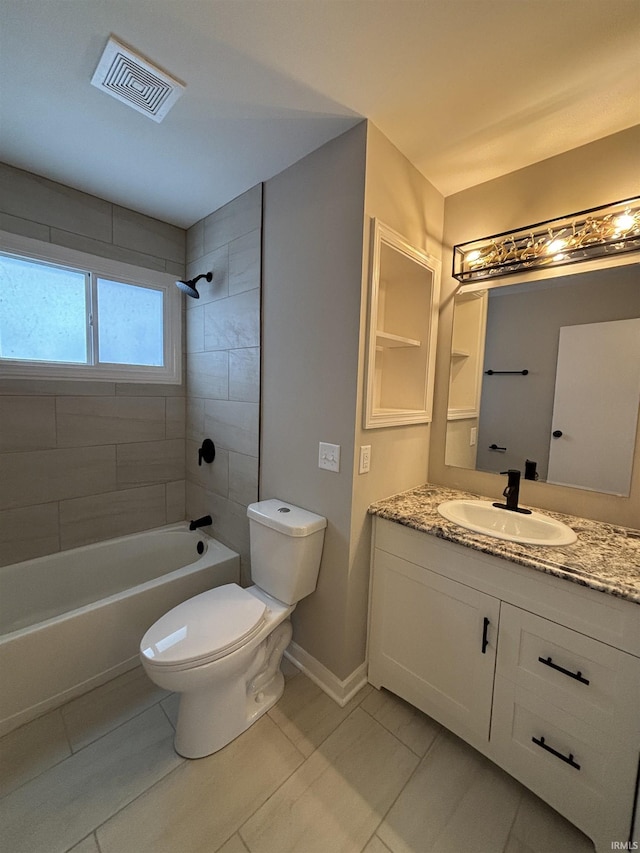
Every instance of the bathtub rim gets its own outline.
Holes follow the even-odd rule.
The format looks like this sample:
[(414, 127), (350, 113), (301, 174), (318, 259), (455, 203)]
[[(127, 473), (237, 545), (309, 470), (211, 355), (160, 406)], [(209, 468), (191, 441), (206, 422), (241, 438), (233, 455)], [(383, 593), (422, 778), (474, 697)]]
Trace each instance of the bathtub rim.
[[(131, 586), (105, 597), (96, 599), (88, 603), (5, 633), (0, 633), (0, 646), (26, 635), (31, 632), (94, 610), (99, 606), (112, 603), (125, 597), (129, 594), (143, 592), (165, 582), (170, 582), (181, 576), (199, 571), (214, 564), (211, 560), (211, 543), (215, 543), (215, 547), (224, 549), (228, 553), (219, 556), (225, 559), (239, 556), (238, 552), (234, 551), (211, 535), (201, 529), (190, 531), (186, 520), (143, 530), (69, 549), (54, 552), (50, 555), (46, 555), (21, 562), (27, 563), (36, 560), (45, 560), (49, 557), (70, 553), (78, 554), (106, 544), (124, 542), (148, 533), (161, 533), (175, 531), (186, 532), (196, 539), (207, 539), (207, 549), (198, 559), (142, 583)], [(0, 575), (2, 569), (17, 566), (19, 562), (0, 567)]]

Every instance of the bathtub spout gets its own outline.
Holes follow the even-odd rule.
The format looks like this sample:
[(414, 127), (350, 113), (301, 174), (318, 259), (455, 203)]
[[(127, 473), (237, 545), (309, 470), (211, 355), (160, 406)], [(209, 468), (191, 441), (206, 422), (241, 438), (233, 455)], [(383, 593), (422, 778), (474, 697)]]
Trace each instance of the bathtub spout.
[(212, 519), (211, 515), (207, 515), (196, 520), (191, 520), (189, 527), (189, 530), (192, 531), (204, 526), (212, 525)]

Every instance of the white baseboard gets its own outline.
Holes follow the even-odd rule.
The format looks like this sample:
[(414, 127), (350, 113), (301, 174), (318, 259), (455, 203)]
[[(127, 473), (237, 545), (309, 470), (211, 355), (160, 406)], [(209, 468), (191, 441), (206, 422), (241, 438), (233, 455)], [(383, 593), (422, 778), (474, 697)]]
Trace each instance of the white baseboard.
[(367, 682), (367, 667), (366, 662), (361, 665), (346, 679), (342, 681), (316, 659), (298, 645), (292, 641), (284, 653), (287, 658), (302, 671), (341, 707), (345, 706), (350, 700)]

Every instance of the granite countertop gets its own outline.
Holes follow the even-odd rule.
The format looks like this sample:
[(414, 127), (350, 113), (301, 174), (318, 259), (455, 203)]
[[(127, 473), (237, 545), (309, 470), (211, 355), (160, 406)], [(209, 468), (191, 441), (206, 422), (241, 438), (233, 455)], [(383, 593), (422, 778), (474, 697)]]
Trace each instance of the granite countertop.
[[(445, 501), (459, 499), (477, 499), (481, 496), (432, 484), (425, 485), (374, 503), (369, 507), (369, 513), (458, 544), (604, 592), (640, 604), (640, 531), (545, 510), (537, 510), (568, 525), (578, 534), (578, 540), (574, 544), (560, 547), (524, 545), (473, 532), (443, 518), (437, 511), (438, 505)], [(484, 497), (488, 502), (495, 499)]]

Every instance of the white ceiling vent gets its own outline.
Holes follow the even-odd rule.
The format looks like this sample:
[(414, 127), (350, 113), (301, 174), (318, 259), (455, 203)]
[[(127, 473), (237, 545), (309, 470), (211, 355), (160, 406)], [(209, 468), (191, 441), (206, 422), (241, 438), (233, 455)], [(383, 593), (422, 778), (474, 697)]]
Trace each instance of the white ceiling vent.
[(160, 122), (183, 92), (185, 85), (120, 43), (112, 35), (108, 42), (91, 81), (94, 86), (156, 121)]

